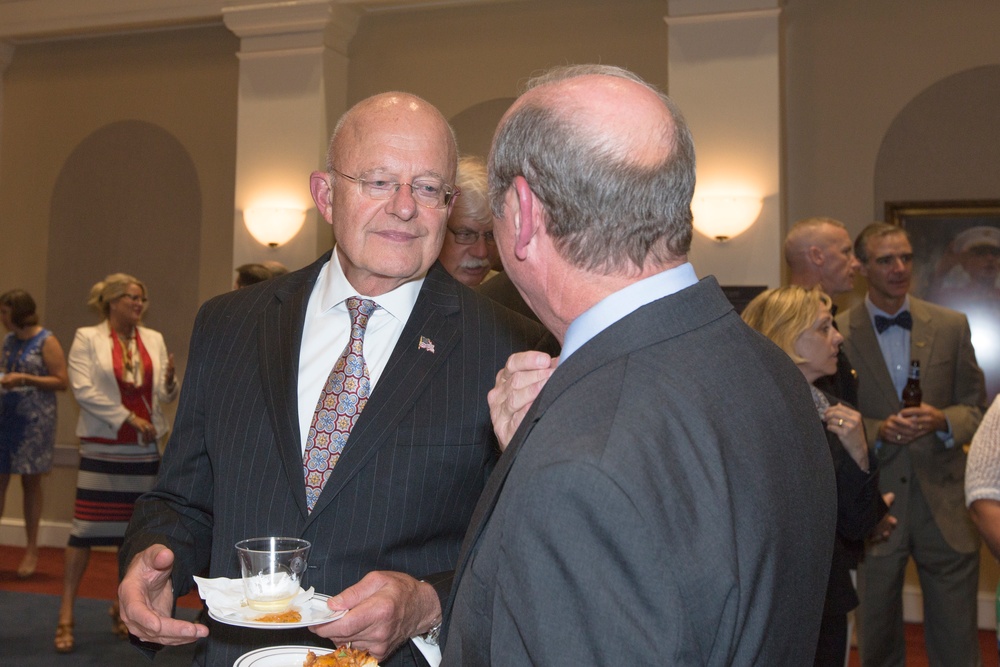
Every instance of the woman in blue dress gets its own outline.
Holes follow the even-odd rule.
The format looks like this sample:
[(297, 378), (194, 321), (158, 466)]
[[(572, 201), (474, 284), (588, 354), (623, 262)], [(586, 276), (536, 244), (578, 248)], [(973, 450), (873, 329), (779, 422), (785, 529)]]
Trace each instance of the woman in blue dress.
[(35, 302), (27, 291), (16, 289), (0, 295), (0, 319), (8, 332), (3, 341), (0, 371), (0, 515), (3, 511), (4, 501), (11, 474), (21, 475), (27, 550), (17, 571), (18, 578), (28, 578), (34, 574), (38, 559), (38, 532), (42, 508), (41, 475), (50, 471), (53, 461), (57, 416), (55, 391), (64, 391), (68, 385), (67, 366), (62, 348), (52, 332), (39, 326)]

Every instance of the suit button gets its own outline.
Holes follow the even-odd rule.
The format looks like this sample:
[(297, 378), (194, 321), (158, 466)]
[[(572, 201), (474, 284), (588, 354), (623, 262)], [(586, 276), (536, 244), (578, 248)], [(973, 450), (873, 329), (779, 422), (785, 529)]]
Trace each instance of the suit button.
[(900, 478), (901, 483), (903, 483), (903, 484), (907, 483), (907, 478), (904, 476)]

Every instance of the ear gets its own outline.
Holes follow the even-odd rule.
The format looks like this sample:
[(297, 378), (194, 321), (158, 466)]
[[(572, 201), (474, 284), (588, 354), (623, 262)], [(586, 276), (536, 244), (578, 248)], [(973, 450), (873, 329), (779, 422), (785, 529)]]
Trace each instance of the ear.
[(524, 260), (527, 256), (529, 247), (533, 239), (544, 227), (544, 212), (542, 207), (523, 176), (516, 176), (512, 185), (516, 196), (517, 210), (515, 217), (515, 256), (520, 260)]
[(326, 222), (332, 224), (331, 187), (328, 174), (320, 171), (314, 171), (310, 177), (310, 189), (313, 200), (316, 205), (317, 209)]
[(806, 254), (811, 263), (816, 266), (822, 266), (825, 262), (825, 255), (822, 249), (816, 245), (812, 245), (807, 248)]

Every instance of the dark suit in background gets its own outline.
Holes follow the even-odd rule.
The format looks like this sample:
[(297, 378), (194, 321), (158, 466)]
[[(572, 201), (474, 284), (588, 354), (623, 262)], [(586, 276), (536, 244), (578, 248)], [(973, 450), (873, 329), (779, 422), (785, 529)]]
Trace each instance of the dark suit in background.
[(522, 297), (506, 272), (499, 272), (497, 275), (481, 283), (475, 289), (480, 293), (516, 312), (536, 321), (539, 321), (538, 317), (527, 304)]
[[(835, 521), (834, 484), (829, 455), (804, 378), (783, 352), (743, 325), (713, 278), (651, 303), (609, 327), (563, 362), (538, 396), (494, 474), (473, 519), (456, 576), (457, 589), (444, 654), (445, 665), (801, 665), (813, 656), (828, 577)], [(629, 642), (607, 641), (607, 637), (630, 637)]]
[[(977, 577), (969, 575), (969, 567), (978, 572), (979, 537), (964, 505), (965, 454), (962, 445), (970, 441), (982, 417), (985, 395), (983, 374), (976, 363), (968, 322), (961, 314), (909, 296), (912, 319), (910, 358), (920, 360), (923, 402), (943, 410), (952, 430), (955, 445), (949, 448), (935, 433), (929, 433), (906, 445), (883, 444), (877, 449), (881, 467), (880, 490), (896, 494), (891, 513), (898, 518), (898, 526), (886, 542), (870, 546), (864, 563), (859, 567), (859, 634), (863, 654), (871, 654), (871, 664), (888, 664), (889, 659), (903, 659), (902, 590), (905, 565), (911, 553), (917, 562), (923, 591), (929, 655), (947, 656), (945, 664), (975, 664), (979, 657), (961, 658), (955, 655), (955, 637), (969, 633), (959, 629), (975, 623)], [(881, 421), (900, 410), (900, 399), (886, 365), (867, 309), (863, 303), (838, 316), (839, 329), (845, 338), (844, 349), (861, 377), (858, 408), (864, 416), (867, 436), (873, 448), (878, 440)], [(962, 603), (950, 604), (948, 591), (957, 591)], [(967, 563), (956, 572), (955, 559)], [(978, 653), (978, 644), (969, 648)]]
[[(166, 543), (177, 555), (171, 579), (178, 595), (192, 588), (192, 575), (240, 577), (233, 544), (246, 537), (274, 535), (299, 537), (312, 542), (307, 583), (321, 593), (336, 594), (372, 570), (392, 570), (423, 578), (453, 568), (464, 530), (497, 454), (485, 396), (510, 353), (535, 346), (546, 331), (462, 286), (436, 264), (427, 275), (413, 311), (329, 481), (311, 514), (306, 510), (296, 386), (302, 324), (310, 293), (328, 254), (305, 269), (213, 299), (203, 306), (195, 324), (183, 395), (157, 487), (137, 504), (122, 557), (123, 564), (148, 545)], [(306, 630), (273, 633), (210, 622), (210, 639), (199, 649), (198, 664), (229, 667), (240, 655), (253, 648), (277, 643), (330, 645)], [(382, 665), (422, 664), (414, 645), (406, 644)], [(434, 343), (434, 352), (419, 348), (421, 336)]]

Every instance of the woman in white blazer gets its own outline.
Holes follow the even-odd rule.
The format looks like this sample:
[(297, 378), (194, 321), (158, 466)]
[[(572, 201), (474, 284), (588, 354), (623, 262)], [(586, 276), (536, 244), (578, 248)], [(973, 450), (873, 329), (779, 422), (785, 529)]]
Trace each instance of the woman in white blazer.
[[(80, 459), (73, 524), (65, 556), (64, 587), (55, 642), (56, 651), (66, 653), (74, 649), (73, 610), (76, 594), (89, 560), (91, 546), (120, 546), (136, 499), (154, 484), (160, 461), (159, 441), (165, 438), (168, 426), (160, 405), (174, 400), (179, 392), (173, 362), (160, 333), (139, 325), (148, 303), (145, 284), (131, 276), (116, 272), (92, 287), (88, 302), (103, 318), (98, 325), (78, 329), (69, 353), (68, 368), (71, 387), (81, 411), (75, 433), (81, 438)], [(128, 637), (115, 603), (110, 610), (114, 631), (124, 638)]]

